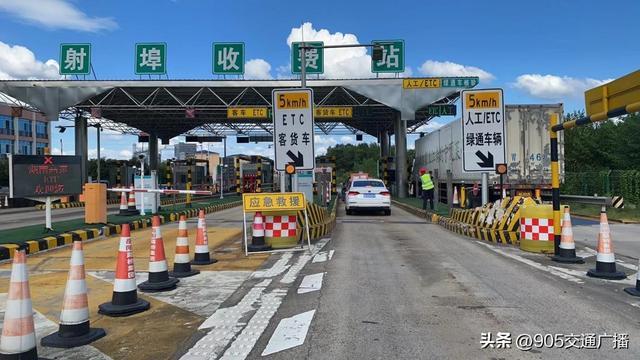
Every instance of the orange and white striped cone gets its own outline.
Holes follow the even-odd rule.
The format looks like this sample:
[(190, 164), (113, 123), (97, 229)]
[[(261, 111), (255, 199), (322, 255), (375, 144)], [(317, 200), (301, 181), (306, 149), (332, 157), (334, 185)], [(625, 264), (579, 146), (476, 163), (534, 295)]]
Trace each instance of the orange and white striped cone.
[(453, 198), (453, 202), (452, 200), (453, 207), (459, 207), (459, 203), (458, 192), (457, 187), (454, 187)]
[(36, 337), (34, 327), (33, 312), (28, 279), (28, 274), (26, 262), (26, 251), (23, 247), (15, 250), (12, 267), (3, 326), (0, 341), (0, 359), (38, 359), (36, 344)]
[(247, 250), (251, 252), (260, 251), (266, 251), (271, 250), (271, 246), (267, 245), (265, 242), (265, 237), (264, 218), (261, 212), (255, 212), (254, 219), (252, 227), (252, 243), (247, 245)]
[(131, 243), (129, 224), (122, 224), (121, 235), (117, 259), (114, 283), (114, 289), (111, 302), (107, 302), (99, 305), (99, 313), (109, 316), (127, 316), (148, 310), (150, 306), (149, 302), (138, 298), (136, 284), (134, 262)]
[(174, 289), (179, 281), (180, 280), (169, 276), (163, 241), (160, 226), (160, 218), (158, 215), (154, 215), (152, 219), (152, 233), (150, 247), (149, 267), (148, 280), (137, 286), (141, 291), (151, 292), (166, 291)]
[(616, 266), (615, 259), (608, 221), (606, 213), (606, 208), (603, 206), (601, 210), (600, 219), (600, 226), (598, 238), (596, 261), (596, 269), (590, 269), (587, 273), (588, 276), (614, 280), (618, 280), (626, 278), (626, 274), (616, 270)]
[[(128, 215), (139, 215), (139, 210), (137, 210), (136, 206), (135, 197), (135, 193), (131, 190), (128, 195), (128, 200), (127, 205)], [(130, 188), (133, 189), (133, 187)]]
[(120, 204), (119, 211), (118, 215), (129, 215), (127, 200), (127, 196), (126, 192), (121, 192)]
[(68, 276), (60, 319), (59, 330), (41, 339), (41, 345), (45, 346), (61, 348), (70, 348), (88, 344), (107, 335), (103, 328), (90, 328), (87, 288), (85, 278), (85, 271), (82, 241), (76, 240), (73, 244), (70, 262), (70, 268)]
[(640, 260), (638, 266), (638, 271), (636, 275), (636, 283), (635, 287), (633, 287), (625, 288), (624, 291), (629, 294), (633, 296), (640, 296)]
[(205, 213), (203, 209), (199, 210), (199, 216), (198, 221), (195, 248), (194, 258), (192, 262), (193, 265), (206, 265), (211, 264), (217, 262), (217, 260), (211, 258), (209, 249), (208, 240), (207, 227), (205, 217)]
[(181, 215), (179, 221), (178, 236), (176, 240), (176, 246), (173, 271), (168, 275), (179, 278), (193, 276), (200, 273), (200, 271), (196, 269), (192, 269), (190, 260), (188, 236), (186, 219), (186, 215)]
[(569, 207), (565, 207), (562, 225), (561, 241), (559, 247), (559, 254), (552, 257), (553, 261), (564, 263), (584, 263), (584, 258), (576, 256), (576, 249), (572, 230), (572, 226)]

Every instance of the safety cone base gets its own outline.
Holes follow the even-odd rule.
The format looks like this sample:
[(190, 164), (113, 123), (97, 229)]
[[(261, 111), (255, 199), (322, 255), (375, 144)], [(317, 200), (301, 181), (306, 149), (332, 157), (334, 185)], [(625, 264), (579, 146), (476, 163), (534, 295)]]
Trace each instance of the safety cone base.
[(551, 257), (551, 260), (554, 261), (562, 263), (569, 263), (582, 264), (584, 263), (584, 259), (580, 257), (575, 256), (571, 257), (567, 257), (560, 255), (555, 255)]
[(600, 271), (596, 269), (592, 269), (588, 270), (587, 275), (591, 277), (601, 278), (611, 280), (619, 280), (623, 279), (627, 277), (625, 273), (620, 271)]
[[(61, 348), (71, 348), (80, 346), (88, 344), (107, 335), (103, 328), (89, 328), (87, 333), (77, 336), (69, 337), (65, 337), (61, 336), (61, 332), (59, 331), (49, 335), (41, 339), (41, 345), (43, 346)], [(88, 321), (87, 324), (88, 327)]]
[(147, 310), (150, 308), (150, 304), (147, 300), (139, 299), (135, 303), (124, 305), (115, 305), (111, 302), (104, 303), (99, 305), (99, 313), (105, 315), (114, 317), (118, 317), (127, 316), (142, 312)]
[(6, 354), (0, 353), (0, 360), (32, 360), (30, 359), (39, 360), (37, 359), (43, 360), (43, 358), (37, 356), (37, 346), (32, 349), (22, 353)]
[(183, 271), (177, 272), (175, 271), (169, 272), (169, 276), (179, 278), (189, 277), (191, 276), (198, 275), (200, 272), (201, 271), (196, 269), (192, 269), (188, 271)]
[(272, 249), (273, 248), (269, 245), (264, 244), (260, 245), (254, 244), (248, 244), (247, 246), (247, 250), (250, 252), (264, 251), (268, 251)]
[(212, 264), (217, 262), (218, 260), (211, 258), (198, 260), (196, 256), (191, 262), (192, 265), (207, 265)]
[(633, 296), (640, 297), (640, 289), (639, 289), (636, 287), (628, 287), (630, 288), (625, 288), (624, 291), (628, 294)]
[(169, 277), (167, 280), (159, 282), (154, 282), (146, 281), (138, 285), (138, 289), (145, 292), (154, 292), (167, 291), (175, 289), (180, 280), (176, 278)]

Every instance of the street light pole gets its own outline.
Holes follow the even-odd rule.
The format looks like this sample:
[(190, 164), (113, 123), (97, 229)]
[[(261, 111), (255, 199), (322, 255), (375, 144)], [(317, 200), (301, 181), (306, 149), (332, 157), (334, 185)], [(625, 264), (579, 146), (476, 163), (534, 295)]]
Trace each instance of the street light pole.
[(101, 147), (100, 142), (101, 138), (100, 134), (101, 130), (101, 125), (96, 123), (95, 127), (97, 132), (97, 180), (99, 184), (101, 180), (101, 156), (100, 149)]
[(225, 135), (223, 139), (223, 157), (221, 162), (220, 171), (220, 199), (224, 199), (224, 172), (225, 168), (226, 148), (226, 142), (227, 136)]

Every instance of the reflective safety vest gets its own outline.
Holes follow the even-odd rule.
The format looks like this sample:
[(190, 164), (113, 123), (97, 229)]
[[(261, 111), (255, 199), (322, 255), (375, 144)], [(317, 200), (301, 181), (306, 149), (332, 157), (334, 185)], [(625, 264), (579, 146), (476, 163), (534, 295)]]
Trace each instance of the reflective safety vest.
[(434, 185), (432, 181), (431, 176), (427, 173), (424, 174), (420, 176), (420, 177), (422, 185), (422, 189), (425, 190), (429, 190), (434, 188)]

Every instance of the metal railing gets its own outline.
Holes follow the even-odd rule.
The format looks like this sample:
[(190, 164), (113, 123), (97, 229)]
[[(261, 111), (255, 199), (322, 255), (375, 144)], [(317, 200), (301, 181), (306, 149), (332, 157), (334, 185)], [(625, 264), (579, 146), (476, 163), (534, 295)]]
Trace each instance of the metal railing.
[(576, 203), (597, 205), (602, 206), (610, 207), (612, 204), (612, 198), (604, 196), (593, 196), (571, 195), (560, 195), (560, 201), (567, 201)]

